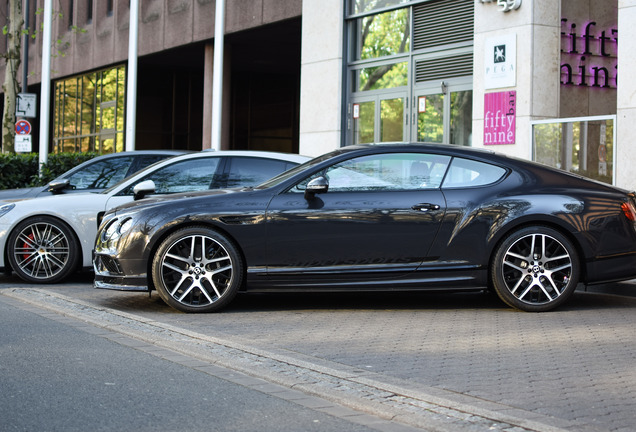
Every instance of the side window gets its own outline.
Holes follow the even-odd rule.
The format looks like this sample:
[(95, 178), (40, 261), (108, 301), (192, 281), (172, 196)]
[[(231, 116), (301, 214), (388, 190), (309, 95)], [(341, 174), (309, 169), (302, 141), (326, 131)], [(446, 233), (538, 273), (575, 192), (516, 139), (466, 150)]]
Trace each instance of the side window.
[(485, 163), (461, 158), (454, 158), (452, 162), (442, 187), (445, 188), (468, 187), (480, 186), (490, 184), (495, 182), (502, 178), (507, 171), (500, 167)]
[[(145, 180), (152, 180), (155, 184), (155, 194), (165, 194), (206, 190), (210, 188), (215, 179), (220, 161), (219, 157), (205, 157), (207, 158), (191, 159), (164, 166), (143, 178), (138, 183)], [(124, 191), (123, 194), (132, 194), (133, 185)]]
[(300, 192), (304, 190), (308, 181), (320, 175), (326, 176), (329, 182), (329, 192), (348, 191), (376, 191), (399, 190), (417, 190), (438, 188), (448, 165), (451, 157), (441, 155), (412, 153), (392, 153), (390, 154), (372, 155), (351, 159), (332, 166), (297, 185), (292, 191)]
[(296, 165), (294, 163), (272, 159), (248, 157), (232, 157), (226, 185), (218, 187), (226, 187), (230, 188), (235, 187), (256, 186)]
[(116, 157), (99, 161), (89, 165), (85, 168), (75, 173), (69, 177), (70, 185), (76, 189), (80, 190), (85, 189), (105, 189), (124, 179), (133, 161), (133, 156), (130, 157)]

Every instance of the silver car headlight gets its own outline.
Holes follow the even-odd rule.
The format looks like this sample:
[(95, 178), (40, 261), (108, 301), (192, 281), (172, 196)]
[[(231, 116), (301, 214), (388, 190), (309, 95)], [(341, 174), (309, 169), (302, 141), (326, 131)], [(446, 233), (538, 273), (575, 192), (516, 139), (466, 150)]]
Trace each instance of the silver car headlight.
[(0, 217), (4, 216), (6, 214), (10, 211), (15, 207), (15, 204), (13, 203), (9, 204), (7, 204), (0, 206)]
[(102, 237), (103, 242), (114, 241), (118, 239), (124, 234), (132, 227), (133, 221), (131, 218), (127, 218), (123, 220), (116, 219), (110, 222), (106, 228), (103, 232)]

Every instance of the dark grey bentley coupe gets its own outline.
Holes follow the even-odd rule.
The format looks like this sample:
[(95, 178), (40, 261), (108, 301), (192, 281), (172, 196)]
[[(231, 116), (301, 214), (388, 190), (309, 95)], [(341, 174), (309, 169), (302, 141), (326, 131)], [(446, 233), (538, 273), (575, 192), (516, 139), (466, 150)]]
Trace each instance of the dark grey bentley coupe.
[(547, 311), (560, 305), (570, 297), (578, 283), (593, 284), (636, 277), (636, 201), (633, 193), (541, 165), (481, 150), (448, 145), (396, 144), (343, 147), (284, 173), (257, 187), (172, 195), (164, 199), (146, 199), (111, 210), (104, 218), (96, 239), (94, 266), (96, 288), (143, 291), (156, 289), (168, 305), (185, 312), (207, 312), (222, 309), (241, 291), (292, 291), (461, 290), (493, 289), (506, 304), (525, 311)]

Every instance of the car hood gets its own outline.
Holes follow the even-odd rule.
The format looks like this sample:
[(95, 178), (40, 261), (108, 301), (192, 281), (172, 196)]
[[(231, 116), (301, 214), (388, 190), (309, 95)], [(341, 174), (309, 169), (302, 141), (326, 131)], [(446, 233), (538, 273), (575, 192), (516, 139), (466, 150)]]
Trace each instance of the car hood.
[(5, 200), (15, 199), (32, 198), (36, 197), (36, 196), (45, 189), (42, 187), (33, 187), (31, 188), (24, 188), (1, 190), (0, 193), (0, 200), (4, 201)]
[(125, 211), (135, 211), (158, 205), (168, 201), (173, 202), (181, 200), (186, 200), (208, 196), (223, 195), (251, 191), (254, 189), (250, 188), (233, 188), (231, 189), (224, 189), (210, 190), (195, 192), (189, 192), (170, 194), (154, 197), (147, 198), (123, 204), (108, 211), (107, 214), (113, 213), (117, 213)]

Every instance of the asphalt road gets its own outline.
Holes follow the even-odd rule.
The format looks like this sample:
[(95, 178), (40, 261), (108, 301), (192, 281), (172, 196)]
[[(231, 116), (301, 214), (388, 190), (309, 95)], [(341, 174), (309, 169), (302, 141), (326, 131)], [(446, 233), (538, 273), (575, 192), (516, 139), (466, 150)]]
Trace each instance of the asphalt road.
[[(12, 300), (0, 296), (0, 392), (0, 431), (177, 431), (281, 431), (371, 431), (375, 429), (346, 420), (346, 416), (333, 416), (301, 404), (320, 406), (316, 399), (304, 398), (302, 394), (288, 400), (252, 388), (267, 383), (254, 381), (250, 387), (220, 378), (191, 362), (187, 366), (143, 350), (141, 345), (132, 340), (110, 339), (108, 333), (71, 318), (37, 313)], [(217, 374), (228, 376), (233, 373), (218, 368)]]
[(481, 294), (267, 295), (242, 295), (222, 314), (187, 315), (169, 308), (155, 295), (94, 290), (87, 274), (63, 285), (33, 286), (12, 278), (0, 278), (0, 295), (37, 309), (73, 317), (118, 334), (232, 370), (333, 402), (330, 413), (338, 417), (338, 409), (350, 409), (376, 418), (393, 420), (374, 429), (410, 425), (424, 430), (581, 431), (631, 431), (636, 423), (636, 336), (636, 303), (634, 283), (613, 284), (594, 288), (594, 292), (578, 292), (567, 305), (552, 313), (532, 314), (513, 311), (491, 296)]

